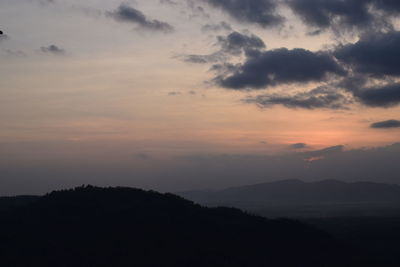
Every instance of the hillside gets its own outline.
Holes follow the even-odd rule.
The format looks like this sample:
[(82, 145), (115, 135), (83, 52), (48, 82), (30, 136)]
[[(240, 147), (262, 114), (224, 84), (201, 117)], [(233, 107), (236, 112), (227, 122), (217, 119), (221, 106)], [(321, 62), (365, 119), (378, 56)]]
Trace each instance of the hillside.
[(38, 197), (36, 196), (18, 196), (14, 197), (0, 197), (0, 211), (3, 211), (14, 208), (21, 207), (25, 206), (37, 200)]
[(346, 266), (352, 262), (342, 247), (324, 233), (304, 224), (288, 220), (271, 220), (246, 214), (236, 209), (226, 208), (205, 208), (171, 194), (164, 194), (127, 188), (100, 188), (88, 186), (64, 191), (54, 192), (38, 198), (29, 204), (2, 212), (0, 224), (0, 256), (3, 266), (15, 267), (38, 266), (45, 267), (126, 266), (266, 266)]

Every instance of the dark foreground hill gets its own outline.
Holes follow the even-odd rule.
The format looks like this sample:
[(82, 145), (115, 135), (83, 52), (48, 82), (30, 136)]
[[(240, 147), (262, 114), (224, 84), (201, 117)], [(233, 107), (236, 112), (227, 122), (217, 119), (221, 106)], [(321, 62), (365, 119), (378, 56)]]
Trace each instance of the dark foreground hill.
[(180, 266), (184, 267), (239, 266), (255, 267), (260, 266), (356, 266), (354, 251), (349, 255), (345, 249), (324, 233), (305, 224), (288, 220), (271, 220), (246, 214), (236, 209), (224, 208), (205, 208), (171, 194), (163, 194), (127, 188), (98, 188), (88, 186), (71, 190), (54, 192), (21, 206), (0, 212), (0, 252), (1, 266), (14, 267), (88, 267), (107, 266), (111, 267), (130, 266)]
[(211, 206), (229, 206), (244, 209), (271, 217), (322, 217), (327, 216), (331, 217), (342, 216), (364, 216), (391, 215), (400, 214), (400, 186), (393, 184), (384, 184), (368, 182), (359, 182), (349, 183), (333, 180), (327, 180), (307, 183), (300, 180), (286, 180), (275, 182), (231, 188), (217, 191), (192, 191), (177, 193), (183, 197), (204, 205)]
[(36, 196), (18, 196), (14, 197), (0, 197), (0, 212), (3, 211), (14, 208), (21, 207), (25, 206), (37, 200), (39, 198)]

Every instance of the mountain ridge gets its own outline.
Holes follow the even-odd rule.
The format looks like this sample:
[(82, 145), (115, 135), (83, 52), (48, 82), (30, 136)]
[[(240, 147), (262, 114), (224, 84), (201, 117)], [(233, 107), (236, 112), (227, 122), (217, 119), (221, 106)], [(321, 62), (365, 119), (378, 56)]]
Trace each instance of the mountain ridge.
[(291, 179), (259, 184), (235, 187), (220, 190), (210, 191), (189, 191), (176, 193), (185, 198), (207, 206), (224, 206), (235, 207), (269, 217), (298, 217), (333, 216), (350, 216), (355, 215), (360, 216), (391, 215), (396, 215), (400, 210), (400, 186), (396, 184), (387, 184), (372, 182), (345, 182), (338, 180), (324, 180), (313, 182), (307, 182), (297, 179)]
[(163, 194), (152, 191), (128, 188), (103, 188), (87, 186), (68, 190), (56, 191), (45, 195), (24, 206), (9, 209), (0, 213), (0, 256), (5, 266), (20, 267), (26, 266), (57, 267), (111, 266), (118, 267), (135, 266), (214, 267), (279, 266), (320, 266), (321, 262), (327, 262), (326, 266), (354, 266), (352, 256), (328, 235), (308, 225), (292, 220), (273, 220), (245, 213), (237, 209), (229, 208), (207, 208), (169, 193)]

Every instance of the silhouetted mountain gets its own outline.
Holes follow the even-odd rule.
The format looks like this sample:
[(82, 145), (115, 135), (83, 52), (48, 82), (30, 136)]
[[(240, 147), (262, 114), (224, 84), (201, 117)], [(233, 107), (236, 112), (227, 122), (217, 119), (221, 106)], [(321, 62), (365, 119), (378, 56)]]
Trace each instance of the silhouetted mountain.
[(343, 210), (362, 212), (368, 208), (369, 212), (373, 212), (387, 208), (394, 208), (398, 213), (400, 206), (400, 185), (383, 184), (368, 182), (359, 182), (349, 183), (333, 180), (327, 180), (316, 182), (307, 183), (299, 180), (286, 180), (275, 182), (231, 188), (218, 191), (192, 191), (177, 193), (180, 195), (195, 202), (210, 206), (230, 206), (263, 213), (270, 216), (274, 213), (286, 216), (298, 215), (305, 211), (307, 216), (313, 213), (307, 213), (306, 208), (315, 212), (318, 216), (323, 212), (341, 213)]
[(355, 266), (348, 254), (332, 239), (326, 234), (307, 225), (292, 220), (271, 220), (243, 213), (239, 210), (230, 208), (205, 208), (174, 195), (126, 188), (100, 188), (88, 186), (64, 191), (54, 192), (39, 198), (28, 204), (1, 212), (0, 229), (0, 257), (2, 266), (13, 267), (50, 267), (145, 266), (205, 266), (227, 266), (231, 267), (240, 266)]
[(369, 257), (369, 266), (389, 267), (396, 267), (400, 266), (400, 248), (398, 245), (400, 238), (400, 213), (398, 213), (396, 217), (353, 217), (319, 218), (304, 219), (304, 222), (311, 224), (320, 229), (329, 233), (336, 238), (344, 243), (357, 248)]
[(0, 197), (0, 211), (2, 211), (13, 208), (25, 206), (35, 201), (39, 197), (35, 196), (18, 196), (16, 197)]

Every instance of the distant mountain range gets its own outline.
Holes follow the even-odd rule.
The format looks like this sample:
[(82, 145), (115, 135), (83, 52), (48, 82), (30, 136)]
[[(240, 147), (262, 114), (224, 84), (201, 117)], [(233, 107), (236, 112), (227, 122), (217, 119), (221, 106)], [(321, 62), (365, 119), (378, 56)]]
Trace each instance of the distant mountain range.
[(367, 182), (356, 182), (350, 183), (334, 180), (327, 180), (315, 182), (304, 182), (300, 180), (285, 180), (274, 182), (230, 188), (216, 191), (189, 191), (177, 193), (178, 195), (204, 205), (211, 206), (230, 206), (258, 212), (264, 215), (279, 216), (302, 216), (325, 215), (330, 213), (332, 215), (350, 215), (355, 211), (358, 216), (360, 212), (366, 215), (379, 215), (380, 212), (398, 212), (400, 213), (400, 186), (393, 184), (386, 184)]
[(4, 198), (0, 201), (11, 203), (13, 199), (20, 204), (12, 204), (0, 211), (0, 257), (2, 266), (15, 267), (88, 267), (120, 267), (124, 266), (153, 267), (159, 266), (168, 267), (228, 267), (289, 266), (293, 267), (310, 266), (366, 266), (354, 252), (347, 249), (325, 233), (305, 224), (289, 220), (272, 220), (244, 213), (238, 209), (226, 208), (206, 208), (172, 194), (161, 194), (156, 192), (127, 188), (100, 188), (88, 186), (69, 190), (54, 192), (41, 197)]

